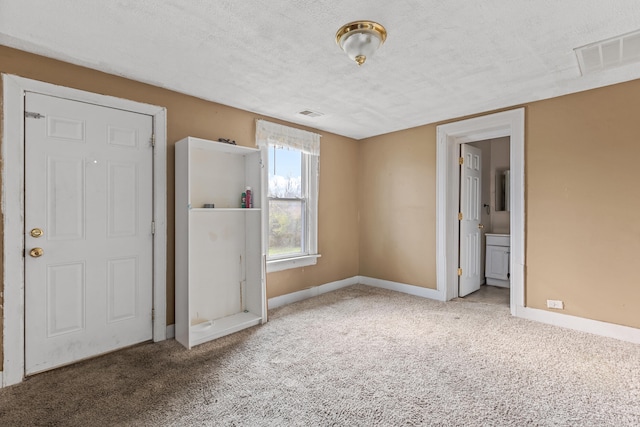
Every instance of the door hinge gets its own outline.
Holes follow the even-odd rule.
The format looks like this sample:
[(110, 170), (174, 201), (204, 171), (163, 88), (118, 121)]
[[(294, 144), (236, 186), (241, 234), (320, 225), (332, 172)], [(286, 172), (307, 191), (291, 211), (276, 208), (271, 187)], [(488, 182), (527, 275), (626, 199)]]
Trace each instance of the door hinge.
[(152, 308), (151, 316), (152, 322), (155, 321), (155, 310), (156, 309)]
[(458, 268), (457, 272), (458, 276), (462, 276), (462, 268)]
[(151, 231), (152, 235), (155, 235), (155, 221), (152, 221), (151, 226)]
[(463, 220), (463, 215), (460, 211), (458, 214), (458, 220)]
[(464, 159), (463, 157), (459, 157), (459, 165), (463, 165), (464, 163)]
[(26, 119), (27, 118), (33, 118), (38, 119), (45, 118), (45, 116), (38, 113), (25, 111), (24, 114)]
[(152, 134), (150, 140), (151, 146), (154, 147), (155, 147), (156, 139), (155, 134)]

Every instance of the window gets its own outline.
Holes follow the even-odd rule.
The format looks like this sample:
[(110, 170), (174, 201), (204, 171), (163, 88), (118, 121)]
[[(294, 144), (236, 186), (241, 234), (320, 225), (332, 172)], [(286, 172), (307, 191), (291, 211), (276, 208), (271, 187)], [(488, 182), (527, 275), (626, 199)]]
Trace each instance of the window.
[(316, 264), (319, 255), (317, 251), (317, 210), (319, 163), (319, 141), (320, 135), (264, 121), (258, 119), (256, 131), (257, 146), (268, 152), (266, 169), (268, 177), (268, 185), (266, 191), (268, 224), (265, 237), (267, 242), (267, 271), (270, 272)]

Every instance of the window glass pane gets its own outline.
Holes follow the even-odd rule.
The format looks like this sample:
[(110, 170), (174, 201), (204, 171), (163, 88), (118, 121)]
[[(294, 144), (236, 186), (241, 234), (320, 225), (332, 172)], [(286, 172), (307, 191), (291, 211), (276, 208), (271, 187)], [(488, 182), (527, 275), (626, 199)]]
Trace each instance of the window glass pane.
[(269, 257), (278, 257), (284, 255), (303, 254), (303, 224), (304, 200), (285, 200), (269, 199)]
[(302, 198), (302, 152), (298, 150), (290, 150), (282, 148), (278, 148), (269, 145), (269, 186), (268, 197), (285, 198)]

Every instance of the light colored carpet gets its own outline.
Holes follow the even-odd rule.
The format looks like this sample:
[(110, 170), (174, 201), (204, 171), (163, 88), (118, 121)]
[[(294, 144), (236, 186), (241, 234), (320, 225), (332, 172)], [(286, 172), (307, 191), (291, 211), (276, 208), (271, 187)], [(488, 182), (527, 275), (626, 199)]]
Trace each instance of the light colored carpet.
[(68, 425), (83, 426), (106, 425), (177, 426), (188, 425), (231, 426), (640, 426), (640, 346), (514, 318), (505, 306), (459, 300), (444, 303), (358, 285), (270, 311), (270, 322), (186, 351), (174, 341), (141, 345), (82, 363), (32, 377), (22, 384), (0, 390), (0, 425)]

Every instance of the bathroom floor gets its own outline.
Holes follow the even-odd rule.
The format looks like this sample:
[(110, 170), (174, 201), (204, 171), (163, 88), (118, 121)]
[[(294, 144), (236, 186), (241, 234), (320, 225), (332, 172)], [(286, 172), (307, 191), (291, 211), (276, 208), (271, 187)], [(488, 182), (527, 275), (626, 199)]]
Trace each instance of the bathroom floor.
[(510, 289), (494, 286), (482, 285), (479, 290), (462, 298), (466, 301), (487, 303), (488, 304), (504, 305), (509, 306), (510, 304)]

